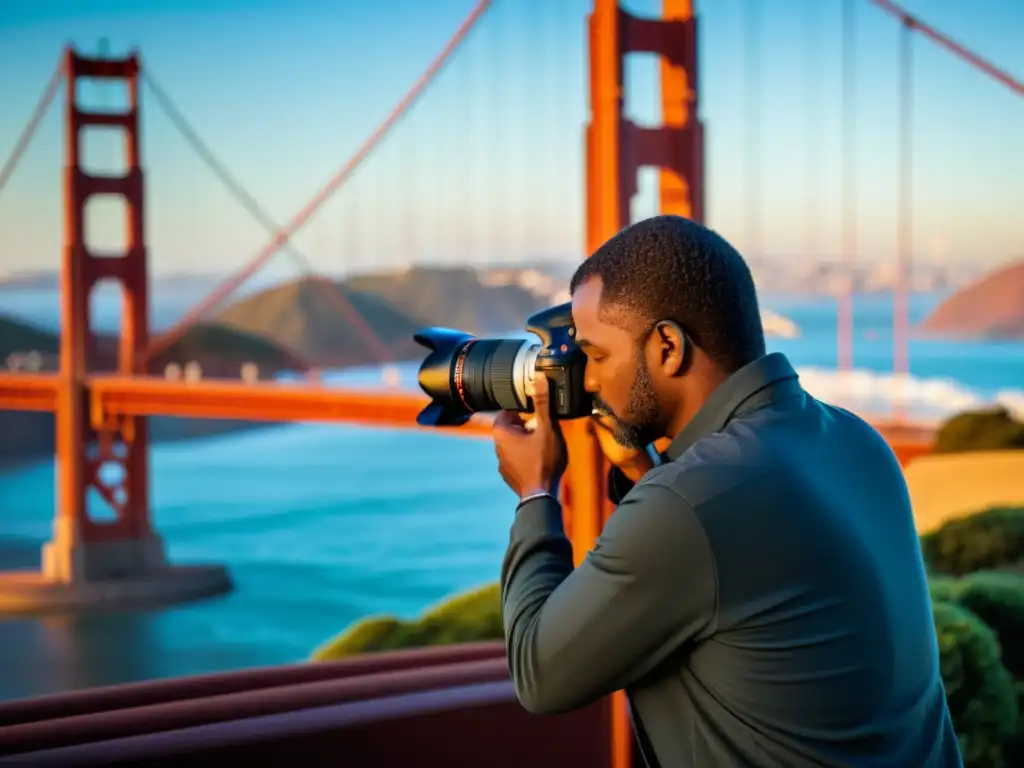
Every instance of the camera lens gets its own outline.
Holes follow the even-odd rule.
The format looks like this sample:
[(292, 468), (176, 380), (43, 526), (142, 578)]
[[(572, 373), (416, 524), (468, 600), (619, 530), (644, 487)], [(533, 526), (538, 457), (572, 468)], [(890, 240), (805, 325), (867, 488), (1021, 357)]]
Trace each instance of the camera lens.
[(541, 346), (523, 339), (479, 339), (464, 333), (443, 329), (430, 329), (416, 335), (416, 341), (432, 350), (422, 364), (418, 376), (420, 387), (431, 399), (431, 404), (417, 417), (420, 424), (431, 426), (456, 426), (468, 420), (472, 413), (502, 410), (526, 410), (529, 405), (526, 389), (527, 382), (533, 377), (534, 363)]

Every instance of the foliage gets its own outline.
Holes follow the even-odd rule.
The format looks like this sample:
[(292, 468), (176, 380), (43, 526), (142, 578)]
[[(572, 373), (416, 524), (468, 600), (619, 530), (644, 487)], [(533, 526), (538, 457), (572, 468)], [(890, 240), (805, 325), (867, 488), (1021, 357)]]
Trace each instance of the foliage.
[(312, 656), (313, 661), (330, 661), (370, 652), (498, 639), (503, 638), (499, 590), (498, 584), (490, 584), (453, 597), (425, 613), (417, 620), (405, 621), (390, 617), (372, 617), (358, 622), (340, 635), (317, 649)]
[(934, 449), (936, 453), (1014, 449), (1024, 449), (1024, 424), (1015, 420), (1005, 408), (996, 408), (962, 413), (954, 416), (941, 425), (935, 440)]
[(1013, 737), (1017, 727), (1018, 709), (1013, 679), (1000, 661), (1000, 648), (995, 633), (969, 611), (952, 603), (939, 602), (934, 604), (934, 615), (940, 654), (940, 665), (948, 703), (963, 755), (966, 768), (987, 768), (1005, 765), (1003, 748)]
[(960, 579), (952, 577), (931, 575), (928, 580), (930, 596), (933, 603), (946, 602), (955, 602), (960, 593), (962, 584)]
[(1024, 561), (1024, 508), (994, 507), (975, 514), (949, 520), (937, 529), (921, 537), (922, 552), (932, 574), (959, 576), (977, 571), (1004, 568)]
[(977, 616), (996, 633), (1002, 650), (1002, 662), (1015, 679), (1024, 680), (1024, 575), (1012, 572), (984, 571), (968, 575), (960, 580), (953, 600)]
[[(934, 577), (930, 583), (933, 600), (953, 602), (975, 615), (994, 631), (1002, 650), (1001, 663), (1014, 679), (1019, 712), (1024, 712), (1024, 630), (1024, 573), (1004, 571), (980, 571), (958, 579), (943, 577)], [(1024, 765), (1024, 718), (1020, 719), (1015, 736), (1004, 750), (1005, 763), (1012, 766)]]

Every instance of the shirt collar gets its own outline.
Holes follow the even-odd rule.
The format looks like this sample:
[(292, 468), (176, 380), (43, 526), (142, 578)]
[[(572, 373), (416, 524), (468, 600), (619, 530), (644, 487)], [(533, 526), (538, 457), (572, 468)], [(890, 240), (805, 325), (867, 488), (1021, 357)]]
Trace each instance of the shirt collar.
[(691, 420), (671, 443), (665, 454), (668, 461), (676, 460), (700, 439), (720, 431), (735, 418), (749, 412), (802, 392), (797, 373), (784, 354), (776, 352), (765, 355), (739, 369), (715, 389)]

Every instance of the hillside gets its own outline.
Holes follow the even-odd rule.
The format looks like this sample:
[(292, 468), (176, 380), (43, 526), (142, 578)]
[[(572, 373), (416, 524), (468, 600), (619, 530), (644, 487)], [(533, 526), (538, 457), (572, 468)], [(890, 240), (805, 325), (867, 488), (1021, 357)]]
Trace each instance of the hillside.
[[(206, 375), (237, 376), (242, 363), (255, 362), (264, 374), (298, 368), (301, 364), (297, 358), (268, 340), (222, 326), (200, 323), (152, 363), (152, 370), (161, 371), (168, 361), (197, 361)], [(52, 414), (0, 411), (0, 466), (52, 454), (54, 450), (54, 425)], [(0, 315), (0, 368), (5, 368), (8, 354), (35, 351), (42, 353), (44, 372), (56, 369), (59, 341), (55, 334)], [(158, 417), (151, 420), (151, 435), (156, 442), (187, 439), (253, 428), (255, 424), (229, 420), (190, 420)], [(112, 337), (99, 337), (96, 351), (88, 363), (93, 370), (108, 371), (115, 369), (117, 341)]]
[[(483, 286), (474, 271), (466, 269), (416, 269), (399, 273), (361, 276), (346, 283), (332, 284), (321, 278), (306, 278), (245, 297), (221, 312), (212, 323), (200, 323), (151, 363), (151, 372), (161, 373), (168, 362), (198, 361), (206, 377), (237, 377), (242, 363), (256, 362), (262, 376), (310, 365), (325, 368), (372, 364), (378, 359), (346, 319), (336, 292), (340, 291), (397, 360), (420, 360), (424, 351), (412, 341), (412, 335), (424, 326), (439, 325), (463, 329), (477, 334), (505, 333), (523, 326), (526, 317), (546, 305), (545, 300), (516, 285)], [(49, 414), (0, 412), (0, 464), (37, 457), (53, 452), (53, 420)], [(43, 353), (45, 371), (57, 366), (58, 338), (52, 333), (0, 316), (0, 367), (10, 354), (35, 350)], [(155, 441), (182, 439), (252, 427), (239, 421), (152, 419), (152, 434)], [(100, 338), (89, 364), (92, 370), (109, 371), (115, 368), (117, 341), (114, 337)]]
[(484, 286), (472, 269), (415, 269), (397, 273), (366, 275), (335, 284), (321, 278), (307, 278), (268, 289), (239, 300), (217, 316), (217, 322), (270, 339), (301, 356), (317, 367), (338, 367), (376, 362), (374, 353), (347, 321), (337, 296), (340, 291), (396, 359), (418, 359), (424, 353), (411, 339), (412, 334), (425, 326), (442, 325), (480, 334), (503, 333), (522, 327), (527, 317), (546, 305), (544, 301), (520, 286)]
[[(195, 324), (178, 340), (151, 362), (150, 369), (155, 372), (161, 372), (168, 362), (198, 361), (205, 372), (218, 375), (233, 377), (238, 375), (241, 365), (247, 362), (255, 362), (262, 371), (271, 372), (282, 370), (300, 370), (305, 368), (304, 358), (292, 350), (258, 334), (231, 327), (225, 324), (204, 322)], [(111, 347), (107, 355), (112, 359), (116, 359), (116, 354)]]
[(920, 326), (925, 333), (972, 339), (1024, 339), (1024, 258), (990, 273), (977, 281), (965, 286), (944, 301)]
[(517, 285), (483, 285), (475, 271), (468, 268), (429, 268), (419, 267), (400, 272), (358, 276), (350, 279), (346, 284), (357, 291), (378, 296), (404, 311), (422, 325), (441, 325), (478, 334), (503, 333), (522, 328), (527, 317), (548, 305), (544, 299)]
[(304, 278), (294, 282), (273, 287), (242, 299), (217, 315), (218, 322), (239, 330), (264, 337), (294, 352), (316, 367), (340, 367), (367, 364), (378, 361), (374, 351), (351, 326), (345, 317), (339, 292), (396, 358), (415, 356), (415, 346), (410, 337), (420, 327), (416, 321), (379, 297), (355, 291), (343, 284), (332, 284), (323, 278)]
[(59, 350), (59, 342), (56, 334), (43, 330), (31, 325), (0, 315), (0, 368), (9, 354), (37, 351), (45, 355), (56, 355)]
[[(185, 362), (193, 360), (199, 362), (205, 372), (237, 375), (241, 363), (253, 361), (266, 371), (287, 370), (302, 368), (302, 360), (289, 351), (262, 337), (223, 325), (200, 323), (189, 329), (187, 333), (151, 362), (149, 370), (160, 373), (169, 361)], [(0, 367), (4, 367), (8, 355), (36, 351), (44, 356), (44, 370), (54, 370), (56, 366), (55, 356), (59, 353), (59, 340), (56, 334), (0, 314)], [(116, 368), (117, 354), (117, 338), (113, 336), (98, 336), (94, 353), (89, 362), (90, 369), (98, 371), (111, 371)]]

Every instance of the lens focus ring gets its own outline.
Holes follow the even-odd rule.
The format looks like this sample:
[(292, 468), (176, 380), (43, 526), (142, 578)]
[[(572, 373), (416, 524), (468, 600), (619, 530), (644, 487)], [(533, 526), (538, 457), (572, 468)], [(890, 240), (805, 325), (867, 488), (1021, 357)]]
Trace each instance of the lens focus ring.
[(516, 396), (513, 367), (517, 355), (524, 342), (519, 340), (497, 339), (478, 339), (469, 349), (462, 366), (462, 382), (466, 405), (475, 411), (516, 410), (520, 407)]

